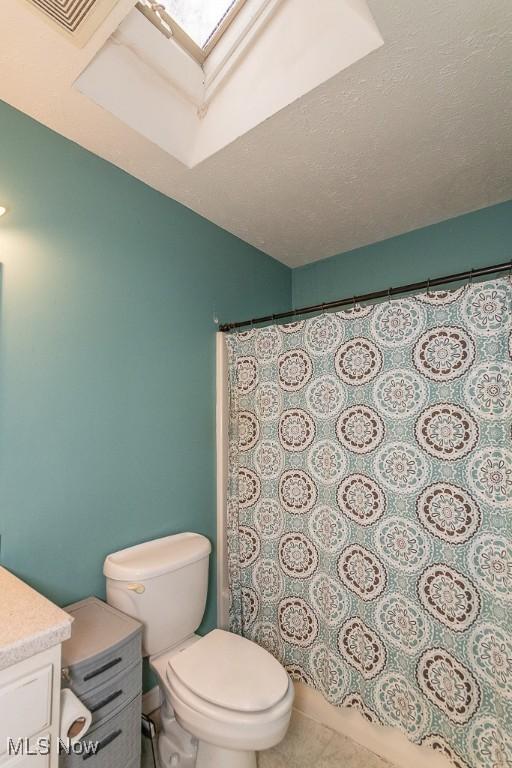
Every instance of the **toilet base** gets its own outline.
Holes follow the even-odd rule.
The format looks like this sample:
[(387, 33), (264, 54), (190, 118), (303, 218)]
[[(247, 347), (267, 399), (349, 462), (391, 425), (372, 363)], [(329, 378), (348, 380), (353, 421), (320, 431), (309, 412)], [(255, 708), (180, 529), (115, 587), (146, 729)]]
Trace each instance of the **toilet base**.
[(165, 700), (160, 709), (161, 721), (161, 729), (158, 741), (158, 748), (160, 768), (195, 768), (196, 764), (197, 746), (198, 742), (196, 738), (183, 729), (176, 720), (172, 708)]
[(197, 756), (196, 768), (257, 768), (256, 752), (252, 751), (231, 750), (213, 745), (203, 741), (199, 741)]
[(211, 744), (197, 739), (180, 726), (175, 717), (174, 711), (165, 699), (161, 707), (161, 730), (158, 741), (159, 760), (161, 768), (257, 768), (256, 751), (233, 750)]

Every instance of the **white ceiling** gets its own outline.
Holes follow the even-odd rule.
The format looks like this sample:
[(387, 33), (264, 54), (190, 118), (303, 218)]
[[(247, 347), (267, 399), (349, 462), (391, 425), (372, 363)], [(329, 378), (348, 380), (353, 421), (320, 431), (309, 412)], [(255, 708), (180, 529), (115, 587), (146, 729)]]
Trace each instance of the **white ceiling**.
[(78, 50), (29, 9), (25, 0), (2, 0), (0, 4), (0, 98), (287, 264), (297, 266), (485, 206), (512, 198), (512, 5), (509, 0), (368, 0), (371, 10), (385, 42), (380, 49), (289, 106), (195, 168), (190, 170), (71, 88), (73, 81), (130, 9), (135, 0), (122, 0), (85, 49)]

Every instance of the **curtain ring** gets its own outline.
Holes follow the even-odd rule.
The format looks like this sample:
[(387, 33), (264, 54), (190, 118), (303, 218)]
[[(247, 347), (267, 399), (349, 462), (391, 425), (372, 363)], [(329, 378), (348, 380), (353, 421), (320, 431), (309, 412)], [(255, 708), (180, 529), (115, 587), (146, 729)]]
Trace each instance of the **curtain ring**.
[(430, 278), (427, 279), (426, 294), (428, 298), (430, 295)]
[(391, 295), (392, 287), (389, 287), (388, 289), (387, 296), (388, 300), (391, 300)]
[(321, 306), (322, 308), (322, 313), (325, 313), (325, 304), (323, 301)]
[(471, 267), (469, 281), (469, 286), (472, 286), (473, 284), (474, 273), (474, 269), (472, 268)]
[(354, 295), (353, 298), (353, 311), (355, 314), (356, 310), (356, 295)]

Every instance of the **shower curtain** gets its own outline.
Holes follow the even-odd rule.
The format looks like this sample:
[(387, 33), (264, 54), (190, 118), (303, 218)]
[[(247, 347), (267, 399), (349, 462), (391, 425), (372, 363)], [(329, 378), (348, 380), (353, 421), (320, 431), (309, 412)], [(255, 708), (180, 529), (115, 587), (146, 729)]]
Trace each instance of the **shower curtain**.
[(318, 689), (333, 705), (354, 707), (371, 722), (398, 727), (414, 742), (433, 747), (461, 768), (512, 768), (512, 451), (512, 286), (506, 278), (443, 292), (428, 293), (297, 322), (228, 335), (230, 407), (229, 481), (227, 517), (232, 630), (258, 642), (281, 661), (292, 677)]

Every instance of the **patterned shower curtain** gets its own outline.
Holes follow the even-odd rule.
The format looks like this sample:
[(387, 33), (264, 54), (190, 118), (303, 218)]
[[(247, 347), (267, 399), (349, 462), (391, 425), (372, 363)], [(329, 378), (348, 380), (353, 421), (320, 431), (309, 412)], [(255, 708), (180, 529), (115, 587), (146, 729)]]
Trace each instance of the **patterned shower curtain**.
[(444, 292), (437, 292), (230, 335), (230, 476), (228, 500), (228, 537), (232, 629), (261, 644), (283, 663), (292, 677), (318, 689), (334, 705), (356, 707), (368, 721), (397, 727), (413, 741), (436, 749), (460, 768), (512, 768), (512, 449), (512, 285), (507, 278)]

